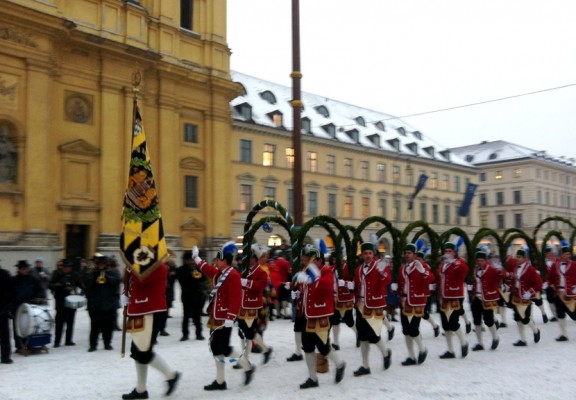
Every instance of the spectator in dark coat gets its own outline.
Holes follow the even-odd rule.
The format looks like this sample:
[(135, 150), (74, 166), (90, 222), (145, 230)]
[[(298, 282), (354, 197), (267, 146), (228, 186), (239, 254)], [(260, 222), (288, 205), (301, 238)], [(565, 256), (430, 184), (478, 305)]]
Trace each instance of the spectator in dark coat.
[(78, 272), (73, 270), (74, 263), (70, 260), (63, 260), (59, 263), (61, 267), (53, 273), (49, 287), (53, 294), (55, 301), (56, 316), (55, 317), (55, 332), (54, 347), (59, 347), (61, 341), (64, 325), (66, 325), (66, 332), (65, 345), (70, 346), (76, 345), (73, 341), (73, 334), (76, 310), (67, 306), (65, 299), (67, 296), (76, 294), (80, 292), (82, 284)]
[(0, 342), (1, 364), (10, 364), (13, 362), (10, 356), (11, 354), (11, 349), (9, 325), (9, 321), (12, 315), (11, 312), (11, 304), (14, 293), (13, 290), (10, 273), (6, 270), (0, 267)]
[(181, 287), (181, 300), (183, 304), (182, 336), (181, 341), (189, 340), (189, 320), (191, 319), (195, 326), (196, 340), (203, 340), (201, 316), (206, 301), (207, 279), (198, 269), (192, 257), (192, 253), (188, 251), (183, 254), (183, 265), (177, 268), (176, 273), (177, 279)]
[(87, 306), (91, 322), (90, 328), (89, 345), (89, 352), (93, 352), (97, 349), (98, 339), (101, 332), (104, 343), (105, 350), (112, 350), (111, 342), (116, 322), (116, 311), (119, 306), (119, 292), (121, 280), (119, 272), (109, 266), (109, 259), (105, 255), (97, 258), (95, 268), (84, 276), (84, 283), (87, 299)]

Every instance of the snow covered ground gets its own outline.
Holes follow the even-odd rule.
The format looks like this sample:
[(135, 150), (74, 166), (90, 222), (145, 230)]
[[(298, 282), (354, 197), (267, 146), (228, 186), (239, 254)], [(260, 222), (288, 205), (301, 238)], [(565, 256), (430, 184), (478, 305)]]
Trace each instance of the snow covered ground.
[[(446, 350), (446, 342), (442, 334), (435, 339), (430, 325), (423, 320), (422, 327), (424, 341), (429, 351), (428, 358), (423, 365), (406, 367), (399, 365), (408, 355), (399, 322), (394, 322), (396, 334), (392, 341), (387, 343), (393, 352), (390, 370), (384, 371), (379, 351), (371, 345), (371, 375), (355, 377), (351, 373), (361, 365), (360, 351), (355, 346), (355, 336), (347, 326), (342, 326), (340, 354), (347, 364), (344, 380), (339, 384), (334, 383), (335, 368), (331, 364), (329, 373), (319, 375), (319, 388), (301, 390), (298, 385), (307, 379), (305, 362), (285, 362), (294, 350), (292, 323), (288, 320), (275, 320), (269, 324), (264, 338), (274, 350), (270, 362), (262, 366), (263, 355), (251, 354), (251, 360), (257, 367), (253, 382), (248, 386), (243, 386), (243, 372), (226, 365), (227, 391), (205, 392), (202, 387), (215, 379), (215, 366), (206, 342), (193, 340), (180, 343), (181, 305), (177, 300), (167, 327), (170, 336), (160, 338), (155, 350), (172, 366), (183, 374), (179, 386), (170, 399), (235, 399), (239, 398), (282, 400), (328, 398), (332, 399), (359, 400), (391, 398), (398, 399), (576, 399), (576, 387), (574, 363), (576, 359), (576, 324), (569, 322), (570, 341), (559, 343), (554, 340), (560, 333), (557, 323), (543, 324), (539, 309), (533, 310), (542, 338), (539, 344), (533, 344), (531, 331), (527, 330), (529, 341), (528, 347), (518, 348), (512, 345), (519, 337), (509, 309), (508, 327), (498, 330), (501, 337), (499, 349), (492, 351), (472, 352), (464, 359), (441, 360), (437, 357)], [(13, 355), (14, 364), (8, 365), (0, 364), (0, 400), (14, 400), (121, 399), (121, 394), (129, 392), (135, 386), (136, 376), (132, 358), (120, 358), (120, 333), (116, 332), (114, 338), (114, 351), (104, 351), (101, 343), (97, 352), (87, 353), (89, 320), (86, 310), (82, 309), (78, 311), (74, 340), (77, 346), (54, 348), (50, 345), (49, 354)], [(152, 368), (148, 376), (148, 389), (151, 399), (162, 398), (165, 391), (164, 377)], [(477, 342), (473, 331), (467, 336), (471, 347)], [(484, 334), (485, 345), (492, 341), (487, 330)], [(239, 341), (234, 333), (233, 342), (238, 349)], [(439, 322), (439, 314), (432, 315)]]

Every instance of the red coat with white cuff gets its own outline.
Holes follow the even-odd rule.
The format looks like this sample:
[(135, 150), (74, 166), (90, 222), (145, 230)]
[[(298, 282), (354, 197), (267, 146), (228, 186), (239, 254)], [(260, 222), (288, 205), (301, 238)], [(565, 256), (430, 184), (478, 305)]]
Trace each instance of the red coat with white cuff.
[(499, 289), (500, 289), (502, 280), (508, 275), (506, 271), (502, 270), (499, 270), (488, 262), (483, 270), (478, 267), (475, 268), (474, 275), (473, 295), (483, 301), (487, 302), (498, 301), (500, 297)]
[(168, 269), (165, 263), (161, 263), (148, 275), (142, 281), (126, 269), (126, 273), (130, 275), (129, 293), (125, 294), (130, 297), (127, 309), (127, 316), (137, 316), (160, 312), (164, 312), (168, 309), (166, 299), (166, 285), (168, 274)]
[(572, 261), (568, 261), (565, 267), (564, 273), (562, 273), (562, 260), (557, 260), (555, 264), (549, 269), (547, 279), (550, 286), (554, 288), (555, 295), (557, 296), (562, 292), (567, 298), (572, 298), (576, 297), (576, 262)]
[[(398, 290), (404, 300), (411, 306), (422, 306), (426, 305), (427, 300), (430, 295), (430, 285), (435, 279), (430, 267), (425, 263), (421, 263), (417, 259), (411, 263), (406, 263), (402, 265), (398, 278)], [(424, 273), (420, 273), (416, 268), (416, 263), (422, 264), (425, 271)]]
[(198, 265), (198, 268), (213, 281), (213, 286), (216, 286), (221, 275), (229, 271), (228, 275), (214, 295), (209, 304), (207, 310), (212, 317), (217, 320), (235, 320), (241, 308), (242, 291), (241, 280), (241, 275), (231, 266), (222, 271), (202, 260)]
[(254, 267), (251, 267), (246, 278), (246, 284), (242, 286), (243, 295), (242, 300), (242, 309), (261, 309), (263, 306), (263, 291), (268, 287), (268, 274), (258, 265)]
[(306, 318), (318, 318), (334, 315), (334, 275), (331, 268), (327, 266), (325, 266), (320, 269), (320, 276), (316, 281), (309, 283), (302, 284), (303, 291), (302, 298), (302, 302), (304, 309)]
[(466, 288), (465, 281), (469, 271), (469, 266), (462, 260), (457, 258), (449, 262), (443, 262), (438, 266), (437, 291), (439, 298), (446, 299), (459, 299), (465, 297), (465, 290)]
[(376, 268), (377, 260), (373, 260), (368, 266), (366, 273), (364, 270), (364, 264), (361, 264), (356, 268), (354, 280), (355, 286), (355, 295), (356, 301), (364, 301), (365, 307), (368, 309), (373, 309), (386, 307), (387, 303), (387, 287), (392, 279), (391, 273), (389, 268), (385, 268), (382, 273)]
[(531, 299), (535, 298), (536, 294), (542, 290), (542, 280), (535, 267), (527, 263), (522, 264), (517, 266), (512, 273), (513, 282), (512, 287), (512, 295), (525, 301), (524, 297), (525, 293), (530, 293), (530, 297)]

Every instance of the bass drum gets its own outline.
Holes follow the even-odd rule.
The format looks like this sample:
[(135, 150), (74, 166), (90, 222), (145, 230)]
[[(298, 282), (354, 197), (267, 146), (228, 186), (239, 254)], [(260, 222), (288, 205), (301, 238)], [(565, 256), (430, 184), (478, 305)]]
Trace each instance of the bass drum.
[(16, 333), (18, 337), (24, 338), (35, 335), (50, 334), (53, 326), (54, 321), (51, 314), (50, 309), (48, 305), (40, 305), (24, 303), (19, 306), (14, 320)]

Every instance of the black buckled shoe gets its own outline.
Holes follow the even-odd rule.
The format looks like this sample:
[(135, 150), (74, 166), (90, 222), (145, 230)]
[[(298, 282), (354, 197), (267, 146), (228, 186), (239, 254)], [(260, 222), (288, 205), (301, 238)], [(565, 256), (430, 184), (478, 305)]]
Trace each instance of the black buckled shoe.
[(468, 344), (466, 342), (466, 344), (461, 346), (461, 350), (462, 358), (465, 358), (467, 356), (469, 348)]
[(147, 391), (141, 392), (142, 393), (136, 391), (138, 390), (134, 389), (133, 390), (133, 391), (127, 394), (123, 394), (122, 397), (122, 399), (126, 400), (139, 399), (147, 399), (149, 398), (148, 393)]
[(362, 366), (357, 370), (353, 372), (354, 377), (355, 376), (361, 376), (370, 374), (371, 372), (370, 368), (366, 368)]
[(215, 379), (211, 384), (204, 386), (204, 390), (207, 391), (223, 390), (227, 390), (227, 385), (225, 381), (221, 383), (218, 383)]
[(417, 361), (419, 365), (420, 364), (421, 364), (426, 360), (428, 351), (426, 349), (420, 352), (419, 352)]
[(472, 325), (471, 327), (471, 322), (469, 322), (465, 324), (465, 328), (466, 334), (469, 334), (471, 331)]
[(535, 333), (534, 334), (534, 343), (538, 343), (540, 340), (540, 330), (539, 330)]
[(346, 364), (345, 362), (342, 362), (341, 366), (336, 368), (335, 382), (338, 383), (343, 379), (345, 370)]
[(386, 370), (390, 367), (391, 363), (391, 357), (392, 353), (391, 349), (387, 349), (387, 355), (383, 358), (383, 362), (384, 370)]
[(498, 347), (499, 343), (499, 338), (495, 338), (497, 339), (493, 339), (491, 346), (491, 350), (495, 350)]
[(440, 328), (437, 324), (437, 326), (433, 328), (434, 332), (434, 337), (438, 337), (440, 333)]
[(168, 396), (172, 394), (176, 387), (179, 380), (181, 376), (181, 373), (177, 371), (176, 370), (174, 378), (170, 379), (166, 381), (168, 386), (168, 388), (165, 395)]
[(454, 353), (447, 351), (446, 352), (438, 357), (441, 359), (454, 359), (455, 357)]
[(513, 346), (519, 347), (523, 347), (527, 346), (526, 342), (521, 340), (516, 341), (518, 342), (513, 343)]
[(253, 366), (252, 367), (250, 370), (245, 371), (245, 379), (244, 383), (245, 385), (249, 385), (253, 378), (254, 373), (257, 367)]
[(272, 354), (273, 349), (270, 346), (269, 349), (263, 354), (264, 356), (264, 364), (267, 364), (269, 362), (271, 354)]
[(563, 342), (568, 341), (568, 338), (566, 336), (562, 335), (555, 339), (555, 340), (559, 342)]
[(308, 378), (304, 383), (300, 385), (300, 389), (304, 389), (318, 387), (319, 385), (320, 384), (316, 381), (315, 381), (310, 378)]
[(395, 331), (395, 327), (393, 326), (392, 325), (392, 329), (387, 331), (388, 333), (388, 341), (391, 341), (393, 339)]
[(472, 351), (483, 351), (484, 349), (484, 347), (480, 344), (476, 344), (472, 349)]
[(294, 353), (295, 354), (293, 354), (285, 360), (289, 362), (297, 361), (301, 361), (303, 360), (303, 356), (302, 355), (298, 355)]
[(406, 366), (410, 366), (415, 365), (417, 364), (415, 360), (412, 358), (407, 358), (406, 360), (401, 363), (401, 365)]

